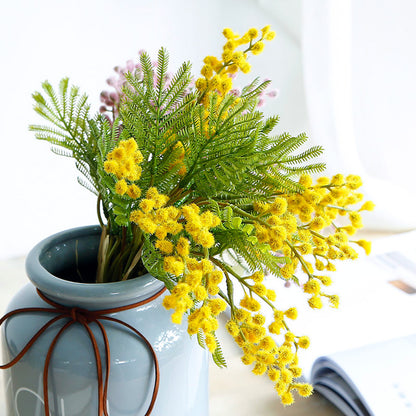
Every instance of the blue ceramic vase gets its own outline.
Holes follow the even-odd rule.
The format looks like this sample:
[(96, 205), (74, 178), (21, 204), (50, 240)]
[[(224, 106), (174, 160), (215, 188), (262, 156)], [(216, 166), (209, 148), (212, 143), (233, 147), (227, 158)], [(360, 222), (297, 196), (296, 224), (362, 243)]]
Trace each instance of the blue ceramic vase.
[[(148, 274), (122, 282), (97, 284), (76, 282), (59, 278), (65, 270), (86, 270), (96, 259), (101, 229), (95, 225), (68, 230), (52, 236), (42, 241), (29, 253), (26, 263), (27, 274), (32, 283), (22, 288), (8, 306), (8, 311), (31, 307), (50, 307), (38, 295), (36, 288), (52, 301), (71, 308), (75, 307), (90, 310), (100, 310), (129, 305), (148, 299), (162, 290), (164, 284)], [(157, 357), (160, 369), (160, 386), (151, 416), (208, 416), (208, 355), (187, 333), (186, 326), (171, 323), (170, 313), (162, 306), (163, 294), (142, 306), (108, 315), (135, 327), (150, 342)], [(88, 332), (82, 324), (76, 322), (67, 329), (57, 341), (51, 357), (48, 375), (48, 395), (51, 416), (98, 416), (97, 366), (95, 355)], [(154, 361), (146, 344), (123, 326), (107, 321), (102, 321), (108, 336), (110, 351), (110, 364), (107, 401), (109, 416), (144, 416), (151, 400), (155, 377)], [(68, 320), (61, 319), (50, 326), (29, 349), (20, 361), (5, 372), (5, 386), (8, 416), (44, 416), (43, 372), (46, 355), (55, 336)], [(47, 313), (33, 312), (14, 315), (3, 324), (3, 362), (8, 362), (18, 354), (37, 331), (55, 315)], [(90, 326), (96, 339), (105, 375), (105, 345), (99, 327), (93, 322)]]

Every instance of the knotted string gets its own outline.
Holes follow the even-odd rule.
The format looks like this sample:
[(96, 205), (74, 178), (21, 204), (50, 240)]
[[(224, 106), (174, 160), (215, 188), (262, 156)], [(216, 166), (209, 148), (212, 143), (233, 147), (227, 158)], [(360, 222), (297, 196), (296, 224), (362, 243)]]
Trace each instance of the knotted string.
[[(37, 288), (37, 292), (41, 299), (53, 308), (33, 307), (23, 308), (14, 310), (3, 316), (0, 320), (0, 326), (10, 317), (20, 314), (39, 312), (53, 313), (57, 315), (44, 324), (22, 349), (13, 360), (6, 364), (0, 365), (0, 369), (8, 369), (18, 362), (45, 331), (56, 322), (62, 319), (69, 319), (54, 337), (48, 349), (44, 365), (43, 374), (43, 382), (44, 404), (45, 416), (50, 416), (50, 411), (48, 393), (48, 374), (50, 361), (56, 344), (65, 331), (75, 323), (81, 324), (87, 332), (93, 348), (96, 362), (98, 387), (98, 416), (109, 416), (107, 405), (107, 397), (110, 366), (110, 348), (107, 333), (101, 321), (110, 321), (116, 323), (125, 327), (134, 333), (144, 342), (151, 353), (154, 363), (155, 377), (153, 391), (151, 401), (147, 410), (144, 416), (149, 416), (153, 409), (156, 399), (159, 387), (159, 381), (160, 377), (159, 366), (156, 354), (150, 342), (134, 327), (120, 320), (106, 315), (128, 310), (136, 308), (152, 301), (161, 295), (166, 290), (165, 286), (164, 288), (151, 297), (136, 303), (124, 306), (108, 309), (91, 311), (86, 309), (74, 307), (67, 307), (55, 302), (48, 298), (41, 292)], [(91, 322), (97, 324), (100, 330), (105, 347), (105, 367), (106, 371), (105, 378), (103, 381), (103, 371), (101, 357), (96, 339), (90, 327)]]

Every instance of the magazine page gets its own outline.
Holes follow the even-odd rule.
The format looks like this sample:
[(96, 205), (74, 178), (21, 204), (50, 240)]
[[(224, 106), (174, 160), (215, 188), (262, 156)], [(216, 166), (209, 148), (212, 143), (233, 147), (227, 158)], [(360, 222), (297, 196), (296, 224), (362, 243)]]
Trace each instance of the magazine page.
[(357, 413), (345, 413), (367, 416), (388, 416), (394, 414), (402, 416), (416, 415), (416, 334), (409, 336), (386, 341), (351, 350), (336, 353), (318, 359), (312, 368), (311, 381), (319, 391), (341, 409), (344, 404), (348, 404), (349, 408)]
[(354, 385), (344, 374), (345, 377), (341, 376), (343, 372), (329, 357), (320, 357), (314, 364), (312, 372), (312, 382), (315, 390), (325, 397), (330, 401), (347, 416), (369, 416), (370, 412), (361, 399), (359, 393)]

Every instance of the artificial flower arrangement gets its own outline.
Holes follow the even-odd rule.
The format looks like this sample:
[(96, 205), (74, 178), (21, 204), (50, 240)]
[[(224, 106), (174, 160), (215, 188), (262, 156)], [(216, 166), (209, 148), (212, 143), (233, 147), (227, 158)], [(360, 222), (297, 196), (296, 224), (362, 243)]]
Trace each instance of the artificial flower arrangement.
[[(116, 88), (113, 93), (103, 92), (101, 98), (104, 104), (97, 115), (91, 116), (87, 98), (65, 78), (56, 92), (48, 82), (42, 83), (44, 93), (34, 93), (35, 110), (49, 122), (48, 126), (31, 125), (37, 138), (49, 141), (57, 154), (73, 157), (81, 174), (79, 182), (97, 195), (97, 212), (102, 231), (97, 262), (96, 283), (127, 280), (148, 273), (164, 282), (170, 292), (163, 300), (164, 307), (172, 311), (172, 321), (179, 325), (185, 318), (189, 334), (195, 336), (200, 345), (208, 349), (219, 366), (226, 366), (216, 335), (219, 314), (229, 308), (231, 317), (225, 327), (242, 350), (242, 363), (252, 366), (253, 374), (268, 375), (284, 405), (292, 404), (294, 390), (303, 397), (312, 394), (312, 386), (297, 380), (302, 372), (298, 362), (298, 351), (309, 347), (309, 337), (289, 331), (289, 321), (297, 318), (296, 307), (281, 311), (274, 303), (277, 294), (265, 285), (264, 274), (295, 283), (306, 294), (310, 308), (322, 308), (325, 303), (337, 308), (339, 297), (326, 291), (332, 280), (327, 274), (335, 270), (335, 260), (356, 259), (358, 255), (352, 244), (369, 254), (370, 242), (349, 239), (362, 225), (360, 211), (373, 209), (372, 202), (360, 203), (364, 196), (356, 191), (362, 184), (357, 175), (321, 177), (314, 181), (311, 175), (322, 171), (325, 164), (310, 162), (322, 153), (320, 145), (295, 153), (307, 140), (305, 135), (271, 134), (278, 121), (277, 115), (266, 119), (258, 107), (269, 83), (255, 80), (240, 91), (232, 87), (236, 74), (250, 72), (249, 56), (261, 53), (265, 42), (274, 39), (275, 33), (267, 26), (260, 31), (252, 27), (241, 37), (228, 28), (223, 31), (226, 40), (221, 57), (206, 56), (199, 79), (193, 80), (190, 63), (184, 63), (172, 77), (168, 71), (168, 53), (160, 48), (156, 63), (143, 51), (137, 64), (130, 62), (125, 69), (116, 68), (119, 78), (108, 82)], [(274, 320), (267, 323), (261, 308), (271, 308)], [(242, 299), (235, 298), (232, 285), (240, 285), (244, 292)], [(242, 265), (246, 273), (239, 272), (226, 258), (230, 258)], [(344, 216), (346, 220), (336, 226), (338, 216)]]

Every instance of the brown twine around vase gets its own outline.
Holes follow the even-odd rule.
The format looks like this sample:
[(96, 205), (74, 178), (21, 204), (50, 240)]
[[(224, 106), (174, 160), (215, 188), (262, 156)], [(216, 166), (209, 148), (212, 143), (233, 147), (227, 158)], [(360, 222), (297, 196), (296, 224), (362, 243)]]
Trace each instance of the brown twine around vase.
[[(0, 320), (0, 326), (9, 318), (21, 314), (39, 312), (53, 313), (57, 315), (44, 324), (28, 342), (16, 357), (8, 363), (0, 366), (0, 369), (8, 369), (17, 363), (26, 353), (41, 335), (52, 325), (56, 322), (62, 319), (69, 319), (58, 332), (53, 339), (47, 353), (44, 365), (43, 374), (43, 387), (45, 416), (49, 416), (48, 379), (49, 364), (56, 344), (59, 339), (68, 328), (75, 323), (81, 324), (86, 330), (89, 336), (94, 352), (97, 370), (98, 394), (98, 416), (109, 416), (107, 405), (107, 397), (110, 366), (110, 347), (106, 331), (100, 320), (115, 322), (127, 328), (142, 339), (151, 353), (154, 363), (155, 377), (153, 391), (151, 401), (144, 416), (149, 416), (152, 412), (158, 392), (160, 379), (160, 373), (158, 360), (155, 351), (150, 343), (137, 329), (121, 320), (106, 315), (136, 308), (152, 301), (161, 295), (166, 290), (166, 286), (164, 288), (151, 297), (136, 303), (124, 306), (108, 309), (91, 311), (86, 309), (65, 306), (51, 300), (45, 296), (42, 292), (37, 289), (37, 293), (43, 301), (49, 304), (53, 308), (31, 307), (17, 309), (10, 312), (3, 316)], [(105, 347), (105, 357), (106, 373), (104, 381), (103, 379), (103, 372), (100, 354), (96, 339), (90, 327), (91, 322), (97, 324), (101, 332)]]

